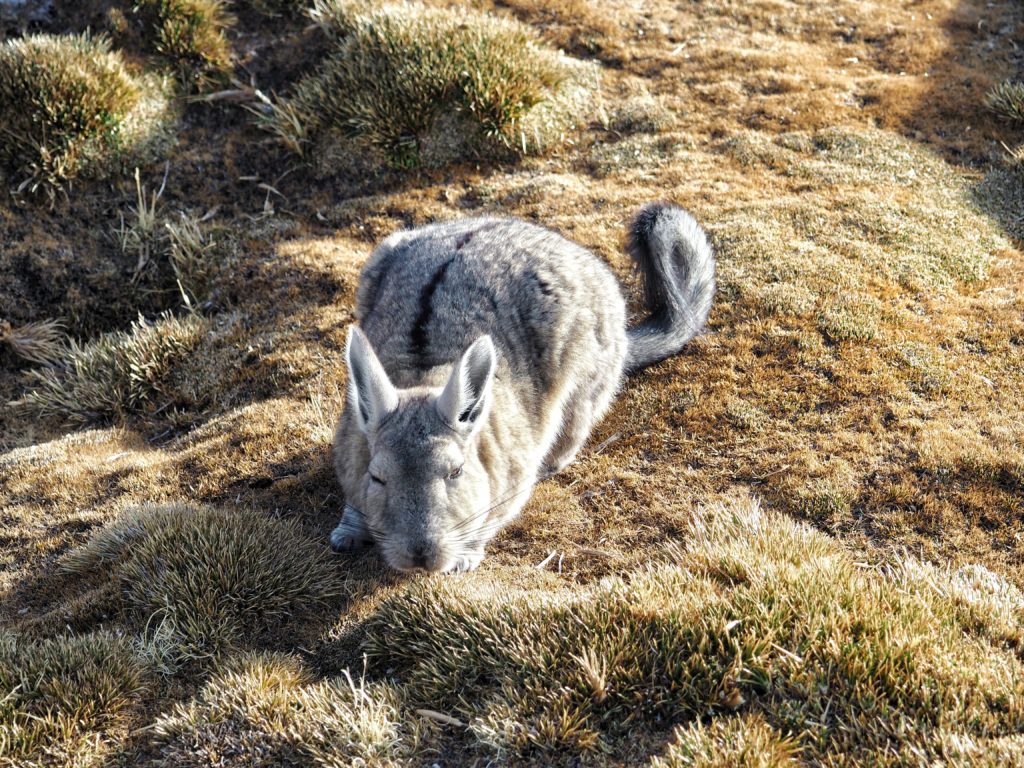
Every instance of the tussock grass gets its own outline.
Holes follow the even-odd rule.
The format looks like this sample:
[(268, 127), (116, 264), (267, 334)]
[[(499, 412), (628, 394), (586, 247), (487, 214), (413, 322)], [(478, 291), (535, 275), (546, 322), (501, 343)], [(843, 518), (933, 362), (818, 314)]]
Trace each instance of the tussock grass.
[(224, 0), (136, 0), (135, 9), (142, 19), (151, 46), (173, 68), (180, 84), (186, 91), (203, 90), (223, 79), (232, 64), (231, 50), (225, 33), (235, 22), (227, 12)]
[(1004, 81), (992, 89), (986, 96), (985, 104), (988, 109), (1012, 121), (1024, 123), (1024, 83), (1011, 81)]
[(133, 652), (129, 642), (106, 632), (41, 640), (30, 640), (0, 630), (0, 764), (21, 767), (63, 765), (87, 766), (98, 764), (106, 751), (109, 732), (124, 731), (125, 714), (137, 705), (144, 686), (144, 666)]
[(135, 257), (136, 263), (133, 273), (133, 279), (137, 280), (146, 266), (151, 262), (154, 251), (159, 249), (161, 232), (158, 208), (164, 188), (164, 184), (155, 192), (149, 192), (142, 184), (139, 170), (137, 167), (134, 174), (136, 189), (136, 205), (130, 208), (128, 219), (122, 214), (119, 228), (115, 232), (117, 240), (122, 251)]
[[(942, 760), (950, 736), (979, 743), (1011, 737), (1024, 714), (1024, 668), (1007, 641), (1008, 626), (1019, 627), (1020, 615), (1001, 591), (969, 573), (955, 578), (916, 563), (878, 571), (862, 568), (837, 542), (801, 524), (761, 511), (755, 503), (739, 502), (698, 514), (673, 564), (605, 582), (580, 594), (472, 593), (443, 581), (426, 583), (386, 603), (367, 628), (366, 650), (374, 663), (386, 665), (406, 687), (411, 700), (458, 713), (486, 747), (566, 764), (588, 753), (609, 752), (626, 760), (639, 734), (656, 734), (673, 722), (685, 724), (666, 760), (668, 765), (715, 765), (716, 743), (735, 756), (760, 750), (765, 765), (781, 765), (791, 754), (806, 760), (868, 766), (897, 751)], [(1004, 607), (992, 616), (985, 609), (987, 599)], [(736, 712), (745, 719), (718, 722)]]
[(110, 332), (82, 345), (71, 339), (65, 356), (60, 363), (28, 371), (29, 389), (17, 404), (45, 417), (57, 417), (73, 425), (100, 422), (141, 410), (156, 395), (173, 396), (166, 381), (173, 366), (192, 350), (206, 331), (206, 323), (200, 316), (192, 315), (180, 318), (165, 313), (152, 323), (140, 317), (127, 332)]
[(82, 547), (70, 553), (63, 562), (64, 571), (77, 574), (105, 572), (122, 587), (126, 608), (143, 623), (150, 653), (170, 668), (185, 660), (208, 658), (264, 634), (339, 592), (325, 558), (322, 543), (312, 541), (293, 523), (269, 518), (254, 512), (237, 512), (181, 504), (144, 505), (127, 512), (122, 518), (97, 533)]
[(402, 765), (416, 742), (417, 726), (400, 715), (400, 699), (395, 689), (385, 683), (369, 683), (349, 676), (318, 682), (292, 657), (263, 654), (237, 657), (211, 679), (193, 701), (176, 705), (169, 713), (160, 717), (155, 724), (156, 740), (168, 765), (199, 768), (213, 765), (338, 766), (348, 765), (387, 766)]
[(8, 41), (0, 45), (0, 145), (0, 162), (18, 191), (54, 191), (76, 177), (105, 176), (155, 155), (167, 142), (172, 114), (163, 82), (131, 72), (118, 52), (112, 51), (108, 41), (102, 37), (37, 35)]
[(525, 25), (476, 11), (433, 8), (417, 4), (390, 5), (342, 0), (319, 0), (311, 14), (332, 40), (333, 51), (315, 72), (299, 83), (290, 97), (270, 106), (270, 113), (262, 121), (265, 127), (318, 163), (352, 163), (369, 149), (388, 165), (401, 168), (439, 164), (481, 155), (509, 157), (543, 151), (555, 145), (585, 115), (596, 84), (596, 70), (545, 47)]

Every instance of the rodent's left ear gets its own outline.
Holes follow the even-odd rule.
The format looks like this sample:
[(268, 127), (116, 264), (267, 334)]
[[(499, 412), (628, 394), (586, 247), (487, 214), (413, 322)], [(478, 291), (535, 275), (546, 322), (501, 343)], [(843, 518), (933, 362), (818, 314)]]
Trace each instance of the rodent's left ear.
[(472, 433), (482, 425), (490, 408), (494, 375), (497, 363), (495, 349), (490, 336), (484, 335), (477, 339), (466, 351), (455, 367), (437, 403), (438, 412), (443, 420), (459, 432)]
[(355, 414), (356, 425), (365, 433), (369, 434), (384, 415), (396, 409), (399, 401), (398, 394), (378, 359), (369, 340), (356, 325), (350, 327), (346, 351), (349, 378), (348, 389), (348, 400)]

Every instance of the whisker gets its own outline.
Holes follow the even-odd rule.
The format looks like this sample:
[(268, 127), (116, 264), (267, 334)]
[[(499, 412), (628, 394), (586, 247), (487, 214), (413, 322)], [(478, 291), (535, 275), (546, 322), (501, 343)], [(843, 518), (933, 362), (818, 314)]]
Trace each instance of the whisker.
[[(381, 538), (385, 535), (383, 531), (370, 525), (362, 511), (350, 504), (345, 503), (345, 512), (350, 511), (355, 513), (360, 517), (361, 525), (349, 522), (345, 523), (347, 532), (352, 533), (359, 531), (363, 531), (367, 532), (376, 540)], [(340, 524), (336, 527), (341, 527), (341, 522)]]
[[(475, 538), (483, 538), (498, 530), (504, 525), (504, 521), (494, 521), (477, 528), (469, 528), (475, 523), (485, 518), (491, 513), (522, 495), (531, 491), (534, 486), (552, 477), (555, 472), (545, 472), (533, 480), (527, 482), (497, 502), (458, 522), (447, 531), (445, 535), (446, 540), (458, 544), (467, 542)], [(345, 509), (350, 510), (359, 516), (362, 522), (362, 528), (367, 532), (377, 541), (385, 540), (387, 536), (386, 532), (370, 525), (367, 521), (364, 513), (353, 505), (346, 503)], [(349, 529), (357, 529), (355, 525), (349, 524)]]
[(472, 523), (489, 514), (493, 511), (504, 505), (509, 503), (517, 497), (532, 490), (535, 485), (553, 476), (554, 472), (546, 472), (534, 480), (527, 483), (498, 502), (487, 508), (459, 522), (449, 530), (448, 534), (457, 533)]

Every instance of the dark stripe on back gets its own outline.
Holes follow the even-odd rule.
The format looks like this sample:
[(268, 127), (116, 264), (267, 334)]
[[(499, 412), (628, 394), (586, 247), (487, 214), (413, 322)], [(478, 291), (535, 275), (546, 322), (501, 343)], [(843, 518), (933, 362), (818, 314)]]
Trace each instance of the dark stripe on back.
[(428, 284), (424, 286), (420, 296), (420, 309), (410, 334), (411, 343), (410, 354), (420, 361), (420, 367), (427, 367), (425, 359), (429, 342), (427, 334), (427, 328), (433, 313), (433, 297), (438, 287), (443, 280), (448, 269), (455, 258), (451, 258), (439, 267)]

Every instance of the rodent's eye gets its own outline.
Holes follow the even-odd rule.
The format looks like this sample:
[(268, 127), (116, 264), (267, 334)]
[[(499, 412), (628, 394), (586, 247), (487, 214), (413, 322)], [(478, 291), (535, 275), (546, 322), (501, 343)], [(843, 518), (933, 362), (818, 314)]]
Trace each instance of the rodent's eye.
[(449, 480), (453, 480), (461, 476), (464, 467), (460, 466), (449, 473), (445, 478)]
[(380, 485), (386, 485), (385, 481), (371, 472), (370, 477), (371, 481)]

